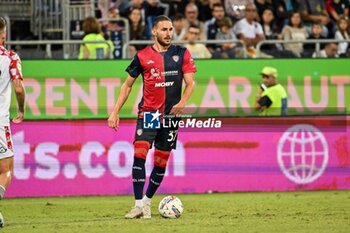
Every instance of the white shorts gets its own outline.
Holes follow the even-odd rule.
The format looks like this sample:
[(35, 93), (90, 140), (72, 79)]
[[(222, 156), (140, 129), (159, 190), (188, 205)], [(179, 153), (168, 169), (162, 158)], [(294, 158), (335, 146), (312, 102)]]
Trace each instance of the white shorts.
[(14, 156), (13, 149), (12, 137), (11, 136), (10, 127), (8, 126), (0, 126), (0, 159), (2, 159)]

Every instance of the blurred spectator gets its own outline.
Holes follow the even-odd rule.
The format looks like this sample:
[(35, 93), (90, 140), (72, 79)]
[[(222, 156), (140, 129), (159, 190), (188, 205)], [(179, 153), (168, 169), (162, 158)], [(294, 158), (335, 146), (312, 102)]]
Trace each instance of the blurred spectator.
[(179, 2), (177, 10), (178, 13), (182, 13), (185, 14), (185, 11), (186, 7), (189, 3), (193, 3), (194, 4), (198, 7), (197, 2), (198, 4), (198, 0), (183, 0), (179, 1)]
[(108, 43), (88, 43), (80, 45), (79, 59), (100, 59), (111, 58), (113, 49), (111, 46), (113, 46), (111, 42), (106, 41), (102, 34), (101, 26), (97, 18), (93, 17), (89, 17), (84, 20), (83, 25), (83, 30), (85, 35), (83, 39), (83, 41), (105, 41)]
[(199, 11), (199, 20), (203, 22), (204, 22), (211, 19), (212, 17), (212, 10), (214, 5), (217, 4), (222, 4), (222, 1), (220, 0), (200, 0), (197, 5), (198, 5)]
[(186, 5), (185, 12), (186, 24), (186, 28), (190, 27), (188, 26), (191, 25), (197, 25), (200, 29), (201, 33), (200, 36), (200, 40), (206, 40), (207, 38), (205, 33), (206, 31), (204, 23), (198, 20), (198, 7), (193, 3), (188, 3), (188, 5)]
[[(208, 40), (212, 40), (216, 39), (216, 36), (219, 30), (219, 22), (224, 19), (225, 15), (224, 6), (221, 4), (216, 4), (213, 6), (212, 13), (213, 18), (205, 22), (205, 26), (207, 34), (207, 38)], [(208, 45), (209, 50), (213, 51), (212, 52), (216, 49), (217, 45)]]
[(204, 22), (210, 19), (211, 17), (211, 13), (210, 2), (212, 1), (208, 0), (199, 0), (196, 5), (198, 6), (199, 12), (198, 19), (203, 22)]
[(142, 26), (145, 26), (146, 24), (145, 8), (144, 10), (145, 3), (144, 0), (131, 0), (129, 1), (123, 1), (123, 3), (121, 3), (119, 7), (120, 15), (123, 17), (128, 18), (132, 10), (136, 8), (140, 10), (141, 16), (141, 20)]
[(177, 12), (185, 14), (186, 6), (190, 3), (192, 3), (196, 5), (198, 10), (198, 14), (197, 19), (203, 22), (210, 19), (212, 17), (211, 13), (213, 4), (217, 3), (221, 3), (221, 0), (183, 0), (182, 2), (181, 0), (178, 6)]
[(185, 16), (180, 13), (174, 17), (173, 22), (174, 31), (173, 38), (174, 41), (183, 40), (185, 39), (186, 32), (185, 21)]
[(255, 46), (261, 41), (265, 40), (265, 38), (261, 24), (256, 21), (257, 15), (255, 4), (251, 3), (248, 3), (245, 7), (245, 17), (239, 21), (235, 24), (233, 29), (238, 39), (242, 40), (247, 48), (247, 52), (250, 57), (256, 57), (256, 53)]
[(145, 13), (146, 17), (150, 16), (167, 15), (166, 8), (161, 4), (160, 0), (146, 0), (144, 4)]
[(349, 15), (350, 1), (348, 0), (326, 0), (326, 8), (332, 19), (336, 22), (341, 18), (339, 17), (344, 17), (348, 19)]
[(109, 19), (105, 25), (107, 32), (112, 32), (121, 31), (125, 26), (123, 21), (118, 21), (120, 18), (119, 10), (115, 7), (113, 7), (108, 10), (108, 19)]
[[(218, 40), (235, 40), (237, 39), (232, 30), (232, 22), (230, 18), (227, 17), (222, 20), (218, 22), (219, 30), (217, 34), (215, 39)], [(222, 46), (218, 46), (215, 51), (212, 57), (218, 59), (223, 58), (225, 59), (230, 58), (235, 58), (236, 56), (236, 49), (235, 51), (236, 44), (231, 42), (231, 43), (220, 44)]]
[[(349, 28), (349, 21), (344, 17), (340, 17), (337, 23), (338, 29), (335, 34), (335, 39), (342, 40), (349, 40), (349, 32), (348, 34)], [(340, 42), (338, 45), (338, 55), (341, 57), (347, 57), (348, 51), (348, 42)]]
[(108, 21), (103, 21), (106, 22), (105, 26), (101, 27), (104, 33), (104, 38), (107, 40), (111, 41), (113, 44), (114, 49), (112, 52), (114, 59), (118, 59), (122, 58), (122, 53), (123, 39), (122, 32), (125, 27), (125, 22), (121, 20), (121, 19), (118, 8), (114, 7), (111, 7), (108, 11)]
[(268, 7), (263, 10), (260, 23), (262, 26), (264, 34), (266, 39), (278, 39), (278, 28), (275, 22), (275, 17), (273, 11), (273, 9), (269, 7)]
[(144, 3), (145, 16), (146, 20), (147, 30), (147, 34), (150, 35), (152, 34), (152, 28), (153, 22), (157, 16), (162, 15), (167, 15), (169, 6), (164, 4), (159, 1), (161, 0), (146, 0)]
[(204, 44), (200, 44), (195, 42), (199, 39), (200, 32), (200, 28), (198, 26), (194, 25), (190, 25), (188, 29), (186, 38), (187, 38), (188, 43), (184, 45), (190, 52), (193, 58), (211, 58), (212, 56), (211, 54)]
[[(330, 22), (330, 19), (328, 14), (326, 8), (324, 0), (301, 0), (300, 3), (300, 10), (302, 18), (304, 23), (308, 26), (315, 22), (319, 22), (322, 26), (322, 36), (324, 37), (328, 37), (329, 33), (327, 26)], [(331, 27), (330, 24), (329, 27)]]
[[(322, 24), (318, 22), (314, 22), (311, 27), (311, 35), (306, 39), (310, 40), (327, 39), (321, 35), (322, 31)], [(305, 43), (303, 46), (303, 51), (302, 56), (305, 57), (311, 57), (314, 52), (315, 52), (316, 48), (316, 44), (314, 43)], [(320, 49), (323, 49), (324, 46), (322, 42), (320, 45)]]
[[(297, 40), (295, 41), (302, 40), (306, 40), (308, 36), (306, 28), (303, 25), (300, 13), (298, 12), (294, 12), (290, 15), (289, 20), (289, 24), (284, 27), (281, 34), (282, 39), (287, 40)], [(298, 57), (300, 57), (303, 50), (303, 44), (301, 43), (295, 43), (291, 44), (284, 44), (284, 48), (287, 50), (291, 51)]]
[[(143, 26), (142, 21), (141, 10), (137, 8), (135, 8), (130, 11), (128, 18), (129, 22), (129, 31), (130, 29), (129, 36), (130, 40), (145, 40), (149, 37), (146, 33), (145, 27)], [(136, 51), (141, 49), (145, 47), (145, 45), (130, 45), (129, 48), (130, 55), (133, 57), (136, 53)]]
[(273, 11), (273, 4), (271, 0), (254, 0), (254, 4), (256, 5), (258, 16), (258, 21), (261, 21), (262, 20), (262, 16), (266, 8), (272, 9), (272, 13)]
[[(275, 24), (273, 11), (270, 7), (266, 7), (263, 11), (261, 18), (260, 23), (262, 27), (265, 39), (268, 40), (273, 40), (280, 39), (277, 37), (279, 37), (277, 29), (277, 25)], [(274, 57), (283, 57), (282, 54), (284, 52), (281, 45), (280, 44), (272, 43), (274, 44), (266, 43), (268, 44), (264, 44), (260, 47), (261, 51)]]
[(337, 58), (338, 56), (337, 51), (338, 53), (338, 44), (336, 43), (327, 43), (324, 48), (319, 53), (318, 55), (316, 51), (315, 51), (312, 56), (314, 58)]
[(180, 0), (161, 0), (161, 2), (168, 5), (169, 7), (168, 15), (172, 20), (173, 18), (173, 17), (180, 13), (183, 14), (183, 10), (181, 13), (179, 10), (179, 6), (182, 1)]
[(245, 14), (245, 6), (249, 3), (254, 3), (254, 0), (225, 0), (225, 11), (228, 17), (229, 16), (233, 21), (233, 23), (244, 18)]
[[(267, 7), (263, 12), (261, 20), (261, 24), (263, 29), (264, 35), (266, 40), (274, 40), (281, 39), (281, 34), (280, 36), (277, 29), (277, 25), (274, 20), (274, 16), (273, 11), (271, 8)], [(264, 44), (260, 47), (261, 51), (268, 55), (272, 56), (276, 58), (289, 58), (296, 57), (293, 52), (292, 52), (288, 50), (284, 50), (282, 45), (279, 43), (267, 43), (265, 44)]]
[(299, 9), (299, 1), (297, 0), (275, 0), (274, 3), (274, 7), (275, 11), (276, 21), (280, 30), (286, 25), (289, 23), (290, 16), (294, 13), (292, 12), (297, 12)]
[(98, 0), (98, 7), (101, 13), (101, 18), (106, 18), (108, 17), (108, 13), (107, 9), (113, 8), (117, 8), (117, 10), (119, 6), (124, 0)]

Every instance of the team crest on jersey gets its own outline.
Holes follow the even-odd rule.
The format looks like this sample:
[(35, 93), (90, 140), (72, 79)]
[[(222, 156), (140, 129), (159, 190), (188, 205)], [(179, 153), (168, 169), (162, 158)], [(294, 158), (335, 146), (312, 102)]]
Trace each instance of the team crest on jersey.
[(178, 55), (175, 55), (173, 56), (172, 57), (175, 62), (177, 62), (179, 61), (179, 56)]
[(137, 135), (140, 136), (142, 135), (143, 131), (142, 129), (138, 129), (137, 131)]
[(157, 68), (151, 68), (150, 72), (153, 78), (160, 79), (161, 77), (160, 78), (161, 73), (159, 69)]

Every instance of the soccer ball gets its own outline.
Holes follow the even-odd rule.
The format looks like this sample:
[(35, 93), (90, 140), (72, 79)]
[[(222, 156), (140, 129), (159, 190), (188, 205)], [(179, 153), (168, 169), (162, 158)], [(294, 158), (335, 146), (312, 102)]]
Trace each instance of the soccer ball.
[(181, 200), (175, 196), (170, 196), (172, 195), (165, 197), (160, 201), (158, 210), (159, 210), (160, 215), (165, 218), (179, 218), (181, 215), (183, 211), (183, 206)]

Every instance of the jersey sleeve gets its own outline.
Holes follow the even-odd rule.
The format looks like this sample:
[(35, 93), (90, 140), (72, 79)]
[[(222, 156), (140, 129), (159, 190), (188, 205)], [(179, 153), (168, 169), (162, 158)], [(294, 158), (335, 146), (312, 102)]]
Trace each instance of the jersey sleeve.
[(197, 70), (195, 65), (194, 60), (191, 55), (188, 49), (186, 49), (184, 54), (184, 58), (182, 68), (183, 73), (195, 73)]
[(10, 52), (10, 60), (11, 58), (10, 67), (10, 74), (11, 80), (19, 79), (23, 80), (21, 64), (21, 61), (19, 57), (16, 53), (12, 52)]
[(142, 73), (142, 67), (140, 61), (138, 57), (138, 54), (136, 54), (130, 64), (126, 69), (126, 73), (127, 71), (131, 77), (136, 78)]

